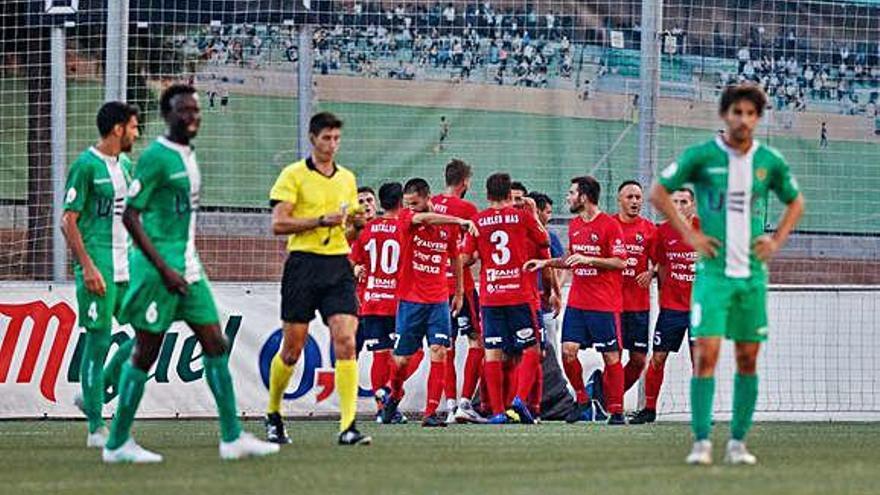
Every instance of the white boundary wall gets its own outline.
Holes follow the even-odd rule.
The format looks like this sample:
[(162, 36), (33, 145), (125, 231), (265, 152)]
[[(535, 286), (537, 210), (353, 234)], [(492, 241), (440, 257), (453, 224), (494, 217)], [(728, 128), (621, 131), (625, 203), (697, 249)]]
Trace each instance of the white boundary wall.
[[(815, 289), (782, 288), (771, 292), (769, 305), (771, 320), (770, 340), (761, 353), (759, 371), (761, 377), (758, 418), (787, 420), (880, 419), (880, 360), (876, 359), (880, 291), (859, 288)], [(0, 418), (25, 417), (80, 417), (71, 400), (79, 388), (73, 356), (84, 331), (73, 324), (76, 310), (73, 284), (1, 283), (0, 288)], [(277, 284), (214, 284), (214, 292), (223, 325), (227, 325), (231, 316), (241, 315), (241, 326), (234, 340), (230, 364), (241, 413), (250, 416), (263, 414), (268, 392), (260, 368), (267, 366), (280, 337), (278, 313), (280, 295)], [(189, 329), (177, 322), (169, 332), (140, 409), (141, 417), (213, 416), (215, 411), (208, 387), (201, 380), (199, 350)], [(311, 326), (312, 341), (297, 368), (283, 406), (285, 414), (300, 416), (333, 414), (337, 411), (328, 330), (318, 319)], [(689, 357), (685, 347), (680, 354), (669, 357), (659, 411), (668, 419), (688, 419)], [(722, 419), (731, 409), (733, 365), (732, 346), (726, 343), (718, 374), (716, 409)], [(403, 410), (420, 410), (424, 405), (425, 362), (418, 372), (408, 383)], [(375, 409), (368, 395), (370, 356), (364, 351), (360, 361), (362, 395), (359, 411), (370, 412)], [(601, 363), (599, 357), (592, 351), (581, 353), (587, 375)], [(638, 393), (635, 389), (627, 395), (627, 409), (637, 408)], [(465, 360), (464, 340), (459, 338), (457, 360)], [(109, 416), (115, 405), (115, 400), (104, 408)], [(16, 340), (13, 329), (20, 324), (21, 329)], [(40, 328), (46, 331), (41, 343), (39, 337)], [(126, 326), (113, 332), (131, 332)]]

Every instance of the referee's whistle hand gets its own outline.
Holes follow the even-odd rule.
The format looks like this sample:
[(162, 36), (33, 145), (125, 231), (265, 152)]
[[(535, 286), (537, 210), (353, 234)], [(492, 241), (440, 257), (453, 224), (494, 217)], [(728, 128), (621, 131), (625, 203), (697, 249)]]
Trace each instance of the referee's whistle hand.
[(323, 225), (328, 226), (337, 226), (342, 224), (345, 219), (345, 215), (340, 212), (329, 214), (323, 216)]

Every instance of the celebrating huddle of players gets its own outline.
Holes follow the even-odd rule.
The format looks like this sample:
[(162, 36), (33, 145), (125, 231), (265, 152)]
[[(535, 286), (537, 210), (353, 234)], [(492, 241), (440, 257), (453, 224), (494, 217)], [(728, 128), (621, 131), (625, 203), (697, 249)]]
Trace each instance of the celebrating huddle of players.
[[(496, 172), (486, 180), (487, 209), (481, 211), (461, 197), (470, 188), (471, 168), (462, 161), (453, 159), (446, 167), (446, 191), (431, 198), (427, 182), (416, 177), (405, 184), (385, 183), (377, 191), (383, 214), (369, 221), (353, 244), (350, 257), (359, 282), (360, 336), (373, 357), (371, 380), (378, 402), (377, 420), (383, 424), (403, 421), (398, 406), (404, 394), (403, 385), (420, 361), (423, 340), (431, 349), (423, 427), (442, 427), (450, 423), (533, 423), (540, 417), (542, 348), (547, 345), (540, 300), (560, 297), (557, 269), (571, 271), (572, 282), (562, 326), (563, 363), (566, 375), (576, 393), (577, 405), (568, 416), (568, 422), (608, 418), (608, 424), (624, 425), (623, 394), (644, 372), (648, 350), (650, 284), (655, 275), (661, 278), (661, 314), (655, 335), (655, 356), (648, 370), (648, 404), (629, 421), (633, 423), (653, 422), (667, 353), (677, 352), (689, 325), (690, 290), (697, 253), (666, 223), (659, 228), (640, 215), (643, 199), (642, 187), (635, 181), (623, 182), (618, 191), (621, 210), (614, 218), (598, 209), (599, 183), (587, 176), (573, 178), (566, 202), (574, 216), (569, 226), (569, 254), (550, 258), (551, 235), (542, 223), (535, 200), (518, 193), (515, 201), (510, 175)], [(589, 397), (577, 351), (592, 347), (602, 354), (606, 366), (593, 379), (594, 398)], [(470, 337), (464, 384), (458, 402), (454, 358), (450, 359), (457, 335)], [(672, 195), (680, 214), (694, 226), (693, 191), (683, 188)], [(362, 187), (359, 198), (369, 218), (374, 215), (376, 201), (372, 189)], [(471, 404), (478, 382), (485, 382), (479, 402), (486, 419)], [(445, 392), (449, 414), (442, 419), (436, 411)], [(479, 261), (479, 292), (469, 267)], [(629, 363), (622, 367), (621, 351), (629, 350)]]
[[(265, 442), (241, 430), (228, 362), (229, 354), (210, 287), (194, 243), (202, 177), (192, 144), (202, 120), (195, 88), (172, 84), (160, 97), (160, 109), (168, 130), (144, 151), (133, 170), (126, 154), (138, 136), (138, 108), (119, 102), (107, 102), (96, 116), (101, 139), (70, 165), (62, 226), (75, 260), (79, 325), (88, 331), (82, 355), (82, 393), (74, 400), (89, 420), (86, 446), (101, 448), (104, 462), (160, 463), (163, 457), (138, 445), (129, 434), (152, 366), (157, 359), (165, 333), (175, 320), (187, 322), (202, 346), (206, 380), (217, 405), (221, 437), (219, 452), (224, 459), (271, 455), (289, 442), (280, 405), (317, 312), (328, 326), (335, 351), (335, 386), (340, 401), (339, 445), (367, 445), (373, 440), (356, 428), (358, 378), (356, 357), (362, 346), (373, 353), (371, 379), (381, 424), (406, 422), (399, 409), (406, 380), (420, 367), (426, 341), (430, 360), (423, 427), (443, 427), (450, 423), (534, 423), (541, 415), (543, 359), (552, 359), (556, 317), (562, 308), (561, 277), (571, 277), (561, 330), (563, 368), (577, 402), (566, 418), (569, 422), (606, 420), (610, 426), (654, 422), (667, 354), (678, 351), (687, 333), (694, 357), (691, 398), (694, 445), (687, 463), (712, 464), (711, 430), (716, 366), (723, 337), (735, 341), (737, 370), (734, 381), (731, 435), (725, 458), (736, 465), (757, 462), (744, 443), (758, 398), (757, 355), (767, 336), (767, 260), (784, 244), (805, 209), (797, 183), (780, 153), (752, 139), (767, 100), (760, 88), (749, 84), (725, 88), (718, 109), (727, 131), (688, 149), (662, 172), (649, 197), (666, 222), (658, 226), (640, 216), (644, 195), (641, 184), (628, 180), (618, 187), (619, 212), (614, 217), (599, 210), (600, 184), (589, 175), (572, 178), (566, 199), (570, 213), (567, 253), (548, 226), (553, 200), (540, 193), (529, 194), (506, 173), (491, 174), (484, 185), (488, 207), (481, 211), (463, 198), (471, 183), (471, 167), (457, 159), (445, 166), (446, 190), (432, 198), (428, 182), (420, 178), (383, 184), (377, 192), (382, 214), (376, 215), (376, 196), (370, 188), (357, 188), (354, 173), (336, 163), (343, 122), (331, 113), (318, 113), (308, 123), (312, 153), (282, 171), (270, 192), (273, 234), (289, 236), (281, 288), (282, 344), (270, 367)], [(645, 373), (646, 405), (627, 421), (622, 398)], [(134, 342), (119, 347), (105, 367), (114, 319), (135, 329)], [(585, 384), (578, 352), (591, 347), (600, 353), (605, 365)], [(764, 219), (771, 190), (786, 206), (773, 234), (764, 233)], [(458, 392), (454, 350), (457, 336), (468, 338), (462, 390)], [(660, 311), (649, 348), (650, 285), (657, 277)], [(120, 396), (111, 428), (104, 426), (101, 406), (115, 394)], [(479, 263), (479, 290), (470, 270)], [(447, 418), (437, 414), (445, 394)]]

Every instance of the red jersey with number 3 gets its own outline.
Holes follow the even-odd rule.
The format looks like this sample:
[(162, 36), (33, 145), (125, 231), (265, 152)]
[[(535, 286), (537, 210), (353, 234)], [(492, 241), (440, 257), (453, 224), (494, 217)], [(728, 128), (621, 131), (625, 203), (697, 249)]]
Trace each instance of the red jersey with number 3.
[(619, 215), (614, 215), (621, 227), (627, 255), (627, 265), (622, 272), (623, 278), (623, 303), (622, 310), (626, 312), (641, 312), (650, 310), (650, 287), (640, 287), (636, 281), (636, 276), (649, 269), (649, 259), (653, 253), (654, 240), (656, 235), (656, 227), (652, 222), (640, 216), (633, 222), (628, 223), (621, 220)]
[[(568, 299), (568, 306), (585, 311), (618, 312), (622, 311), (622, 270), (609, 270), (601, 268), (581, 265), (572, 270), (572, 283)], [(601, 211), (592, 221), (587, 222), (579, 216), (572, 219), (569, 225), (569, 253), (599, 258), (619, 258), (625, 260), (627, 256), (623, 240), (623, 234), (619, 224), (614, 218)]]
[(401, 250), (400, 229), (397, 218), (378, 218), (367, 223), (352, 247), (350, 258), (354, 263), (365, 267), (365, 273), (358, 285), (361, 289), (359, 315), (392, 316), (396, 314), (398, 300), (397, 295)]
[[(667, 222), (658, 227), (654, 256), (655, 260), (662, 268), (660, 282), (660, 308), (665, 309), (683, 311), (689, 311), (691, 307), (691, 294), (695, 273), (695, 264), (698, 258), (698, 252), (686, 243), (679, 232)], [(692, 223), (693, 228), (700, 229), (699, 219), (694, 217)]]
[(507, 206), (499, 209), (490, 208), (478, 213), (473, 219), (479, 231), (479, 235), (475, 240), (470, 235), (465, 249), (470, 253), (478, 251), (481, 263), (480, 290), (480, 306), (509, 306), (523, 304), (532, 304), (534, 290), (529, 280), (535, 276), (523, 270), (523, 266), (530, 258), (532, 250), (538, 247), (544, 260), (549, 257), (549, 239), (547, 234), (540, 226), (533, 214), (524, 210)]
[[(434, 212), (448, 215), (463, 219), (471, 219), (478, 213), (478, 209), (473, 203), (458, 197), (445, 194), (440, 194), (433, 197), (431, 201)], [(463, 274), (463, 287), (466, 295), (471, 293), (475, 287), (475, 283), (473, 275), (469, 267), (464, 267)], [(456, 287), (455, 277), (450, 265), (447, 271), (447, 278), (448, 288), (450, 295), (454, 294)], [(465, 240), (465, 233), (459, 231), (459, 250), (463, 247)]]
[(459, 253), (458, 242), (459, 226), (415, 224), (412, 221), (414, 214), (410, 209), (402, 209), (398, 219), (401, 243), (400, 272), (398, 298), (410, 302), (429, 304), (447, 302), (449, 297), (446, 273), (451, 257), (457, 257)]

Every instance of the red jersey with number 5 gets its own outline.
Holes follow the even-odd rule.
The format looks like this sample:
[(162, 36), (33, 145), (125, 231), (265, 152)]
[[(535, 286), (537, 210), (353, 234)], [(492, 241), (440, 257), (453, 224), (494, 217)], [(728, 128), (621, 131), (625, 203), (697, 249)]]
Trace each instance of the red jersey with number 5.
[(479, 231), (479, 235), (475, 240), (470, 236), (465, 248), (468, 253), (479, 252), (481, 263), (480, 290), (480, 306), (508, 306), (532, 303), (534, 288), (528, 281), (535, 276), (523, 270), (523, 266), (530, 258), (531, 251), (537, 246), (543, 259), (549, 258), (549, 236), (540, 226), (533, 214), (524, 210), (507, 206), (499, 209), (490, 208), (478, 213), (473, 219)]
[[(618, 312), (622, 311), (622, 270), (611, 270), (595, 267), (579, 265), (573, 269), (572, 283), (568, 299), (568, 306), (585, 311)], [(608, 214), (601, 212), (591, 221), (587, 222), (579, 216), (572, 219), (569, 225), (569, 253), (598, 258), (619, 258), (625, 260), (627, 255), (623, 240), (622, 230), (618, 222)]]
[[(661, 308), (682, 311), (689, 311), (691, 307), (691, 294), (695, 273), (695, 264), (698, 258), (698, 254), (683, 238), (679, 232), (667, 222), (658, 227), (655, 252), (655, 260), (661, 267), (661, 275), (659, 287)], [(692, 223), (694, 229), (700, 229), (699, 219), (694, 217)]]
[(359, 298), (361, 305), (359, 309), (360, 315), (383, 316), (391, 316), (396, 315), (398, 279), (401, 252), (400, 229), (397, 218), (378, 218), (367, 223), (352, 248), (350, 258), (354, 263), (365, 267), (363, 288)]

